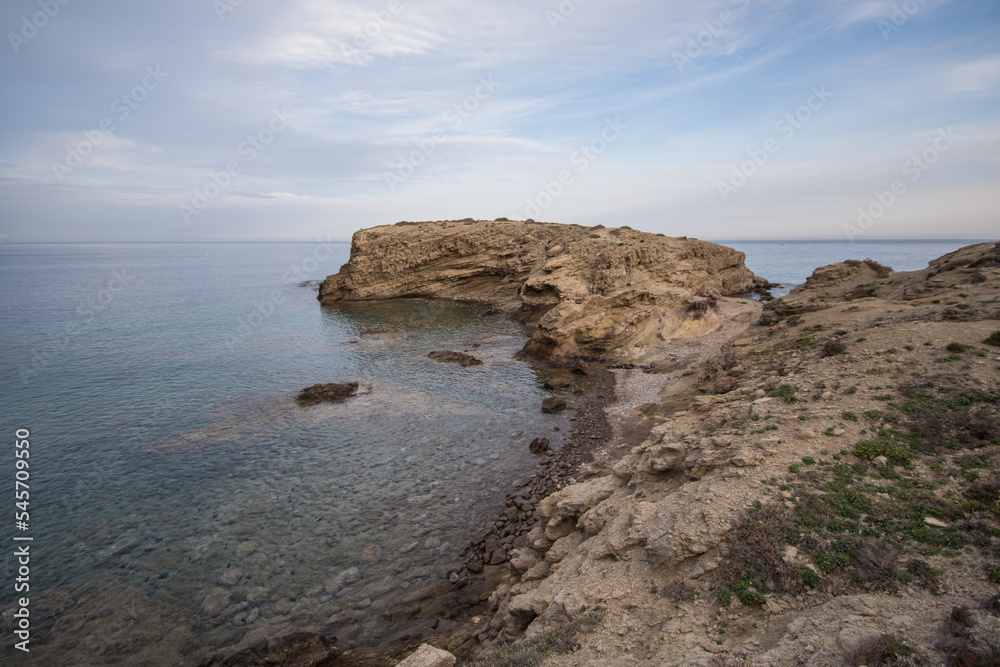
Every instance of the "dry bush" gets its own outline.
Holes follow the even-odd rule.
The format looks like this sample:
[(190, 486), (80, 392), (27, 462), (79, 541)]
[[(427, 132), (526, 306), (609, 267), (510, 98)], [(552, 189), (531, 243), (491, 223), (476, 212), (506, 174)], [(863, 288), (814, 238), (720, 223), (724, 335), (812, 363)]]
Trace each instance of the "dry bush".
[(688, 601), (694, 599), (696, 590), (680, 579), (674, 579), (658, 589), (658, 591), (654, 589), (653, 593), (658, 593), (675, 602)]
[(784, 550), (787, 543), (786, 535), (797, 533), (797, 529), (792, 518), (784, 508), (779, 506), (751, 507), (730, 535), (730, 556), (721, 568), (724, 581), (729, 585), (744, 580), (751, 580), (762, 584), (772, 580), (779, 591), (793, 590), (799, 583), (798, 572), (783, 561)]
[(865, 583), (878, 582), (885, 582), (894, 580), (898, 571), (900, 548), (890, 544), (882, 544), (871, 541), (865, 541), (859, 548), (856, 562), (858, 575)]
[(732, 653), (725, 651), (712, 657), (708, 667), (754, 667), (754, 663), (748, 655), (742, 652)]
[(916, 651), (894, 636), (885, 634), (886, 635), (873, 635), (860, 641), (846, 656), (847, 664), (853, 667), (880, 667), (884, 666), (899, 667), (910, 665), (918, 665), (922, 662), (915, 656)]

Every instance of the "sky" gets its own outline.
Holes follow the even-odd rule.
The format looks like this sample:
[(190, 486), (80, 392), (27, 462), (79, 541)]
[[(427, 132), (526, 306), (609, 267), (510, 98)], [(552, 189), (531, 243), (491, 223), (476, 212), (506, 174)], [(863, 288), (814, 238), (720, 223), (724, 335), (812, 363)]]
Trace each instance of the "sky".
[(4, 0), (0, 16), (0, 242), (275, 241), (347, 240), (358, 229), (405, 220), (509, 218), (613, 226), (709, 239), (995, 238), (1000, 224), (1000, 4), (993, 0), (375, 0), (174, 0), (154, 3), (119, 0)]

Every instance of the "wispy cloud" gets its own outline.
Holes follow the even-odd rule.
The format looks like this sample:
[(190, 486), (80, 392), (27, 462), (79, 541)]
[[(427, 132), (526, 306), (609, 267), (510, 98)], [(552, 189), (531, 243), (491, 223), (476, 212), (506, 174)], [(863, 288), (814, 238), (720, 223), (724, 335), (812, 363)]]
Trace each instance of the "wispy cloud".
[[(921, 201), (927, 211), (942, 211), (957, 191), (976, 196), (961, 208), (971, 236), (998, 203), (983, 184), (1000, 179), (1000, 47), (995, 40), (1000, 10), (988, 4), (921, 0), (886, 40), (879, 22), (893, 19), (898, 0), (841, 0), (810, 4), (791, 0), (624, 0), (618, 3), (499, 0), (465, 4), (456, 0), (291, 0), (282, 4), (242, 2), (222, 22), (203, 0), (154, 5), (96, 0), (64, 13), (22, 51), (0, 58), (0, 84), (15, 94), (0, 97), (0, 202), (17, 238), (123, 234), (125, 238), (279, 238), (305, 238), (323, 224), (345, 238), (358, 227), (401, 219), (517, 215), (525, 200), (612, 116), (629, 123), (629, 132), (545, 213), (561, 221), (623, 221), (640, 228), (683, 234), (690, 223), (719, 237), (736, 236), (750, 219), (755, 234), (795, 235), (807, 217), (823, 230), (864, 198), (939, 126), (952, 125), (974, 139), (957, 146), (893, 215), (900, 217)], [(187, 232), (179, 227), (175, 207), (237, 154), (237, 146), (262, 127), (277, 107), (294, 111), (295, 123), (252, 162)], [(825, 85), (835, 94), (828, 105), (773, 156), (729, 204), (720, 203), (714, 184), (774, 133), (777, 121), (799, 107), (813, 85)], [(109, 114), (109, 104), (135, 85), (145, 66), (160, 64), (171, 76), (59, 184), (51, 165)], [(436, 136), (433, 153), (395, 192), (385, 188), (384, 174)], [(456, 124), (450, 115), (474, 94), (481, 77), (492, 77), (501, 85)], [(0, 25), (15, 25), (31, 2), (19, 0), (0, 7)], [(890, 236), (906, 221), (886, 219), (879, 229)]]

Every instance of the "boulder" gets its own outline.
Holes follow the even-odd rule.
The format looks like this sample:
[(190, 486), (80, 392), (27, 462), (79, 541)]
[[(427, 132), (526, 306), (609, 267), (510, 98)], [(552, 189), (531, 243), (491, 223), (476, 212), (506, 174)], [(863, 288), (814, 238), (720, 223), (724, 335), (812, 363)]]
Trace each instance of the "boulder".
[(554, 526), (565, 519), (578, 517), (599, 503), (611, 496), (618, 485), (614, 477), (609, 476), (571, 485), (541, 500), (536, 509), (537, 514), (544, 519), (548, 519), (550, 525)]
[(529, 444), (529, 451), (534, 454), (541, 454), (548, 450), (550, 442), (545, 438), (536, 438)]
[(426, 356), (431, 359), (443, 363), (455, 363), (462, 367), (477, 366), (484, 363), (475, 357), (465, 353), (450, 351), (433, 351)]
[(571, 385), (570, 381), (564, 378), (551, 378), (546, 380), (543, 386), (547, 389), (552, 390), (558, 390), (567, 388)]
[(412, 654), (401, 662), (397, 663), (397, 667), (452, 667), (457, 663), (457, 658), (449, 652), (434, 647), (428, 644), (423, 644)]
[(542, 412), (553, 414), (561, 412), (567, 408), (567, 403), (565, 399), (560, 397), (554, 397), (543, 400), (541, 408)]
[(299, 404), (304, 406), (313, 405), (324, 402), (340, 403), (356, 395), (359, 387), (357, 382), (316, 384), (300, 391), (296, 399)]

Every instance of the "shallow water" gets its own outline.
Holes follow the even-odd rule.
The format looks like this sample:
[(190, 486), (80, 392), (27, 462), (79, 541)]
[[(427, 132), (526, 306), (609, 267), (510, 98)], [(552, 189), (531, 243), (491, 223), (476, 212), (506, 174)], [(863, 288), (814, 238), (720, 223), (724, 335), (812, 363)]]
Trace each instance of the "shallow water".
[[(558, 448), (570, 418), (540, 414), (540, 370), (512, 359), (527, 330), (500, 317), (479, 317), (479, 309), (453, 304), (396, 301), (346, 310), (319, 308), (313, 288), (299, 284), (335, 273), (348, 256), (348, 246), (311, 244), (0, 245), (0, 388), (2, 428), (10, 447), (17, 428), (31, 430), (31, 529), (18, 533), (10, 513), (0, 535), (10, 545), (14, 536), (31, 536), (32, 653), (17, 659), (44, 665), (176, 664), (240, 639), (248, 629), (283, 622), (324, 630), (331, 616), (422, 584), (459, 559), (458, 549), (483, 531), (515, 479), (534, 466), (526, 443), (544, 435)], [(819, 265), (867, 256), (900, 270), (923, 268), (929, 260), (969, 242), (802, 243), (730, 242), (745, 253), (751, 270), (791, 288)], [(294, 392), (311, 384), (349, 379), (361, 383), (361, 395), (345, 404), (299, 408)], [(486, 363), (465, 369), (428, 360), (426, 353), (440, 349), (468, 350)], [(358, 645), (377, 645), (391, 628), (371, 613), (351, 637)], [(0, 570), (0, 606), (11, 611), (15, 562), (8, 552)], [(201, 606), (215, 588), (228, 592), (211, 599), (225, 609), (215, 621)], [(2, 658), (11, 655), (7, 614)], [(12, 456), (4, 474), (13, 481)]]
[[(81, 619), (78, 632), (92, 634), (121, 626), (122, 596), (83, 595), (93, 581), (110, 581), (167, 608), (181, 631), (164, 641), (164, 664), (236, 641), (246, 629), (284, 621), (321, 630), (333, 614), (438, 577), (498, 509), (513, 480), (535, 465), (526, 443), (543, 434), (558, 447), (569, 417), (540, 414), (539, 370), (512, 359), (527, 331), (501, 317), (481, 317), (474, 307), (417, 301), (387, 302), (348, 311), (319, 308), (313, 288), (282, 282), (286, 268), (310, 252), (310, 246), (49, 246), (5, 248), (0, 273), (15, 286), (4, 296), (4, 432), (31, 430), (32, 594), (44, 609), (49, 595), (77, 596), (59, 615)], [(295, 391), (310, 384), (348, 379), (361, 383), (360, 396), (345, 403), (301, 408), (294, 401)], [(55, 629), (46, 636), (42, 620), (31, 660), (40, 664), (84, 664), (72, 637)], [(75, 311), (80, 295), (98, 294), (116, 269), (130, 279), (97, 314)], [(425, 354), (436, 349), (469, 350), (485, 364), (468, 368), (431, 361)], [(230, 593), (221, 624), (200, 613), (203, 600), (217, 587)], [(352, 638), (359, 645), (376, 645), (389, 627), (373, 614)], [(149, 633), (125, 632), (113, 652), (123, 658), (149, 642)], [(1, 576), (11, 582), (14, 565), (7, 559)], [(316, 267), (314, 278), (336, 271), (337, 266)], [(2, 587), (5, 608), (12, 600), (11, 586)]]

